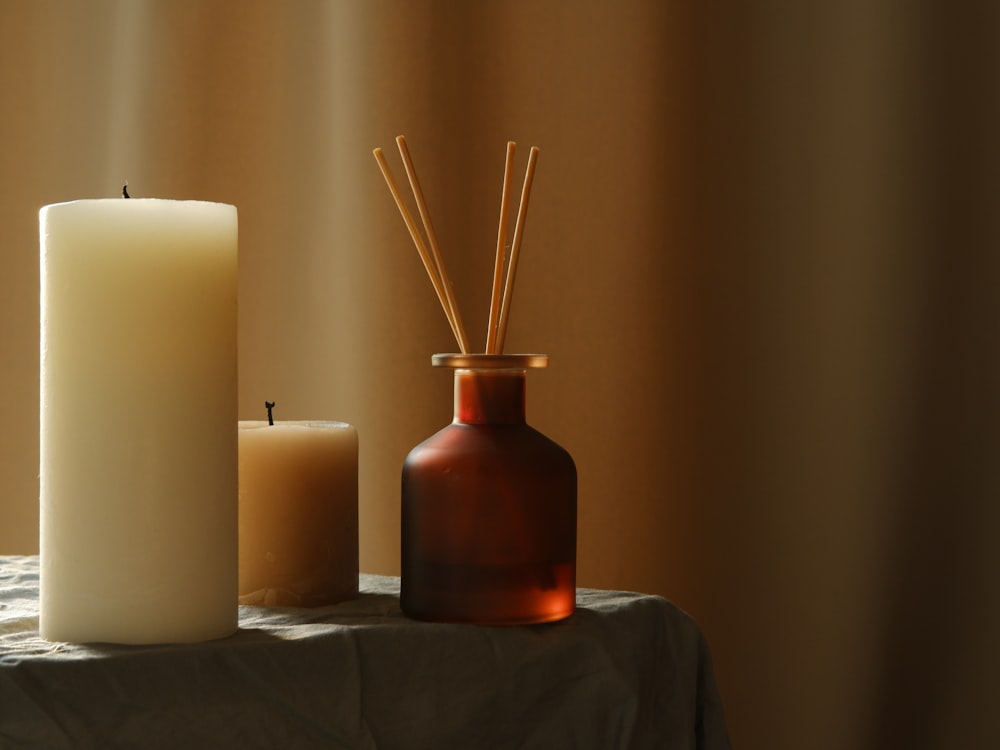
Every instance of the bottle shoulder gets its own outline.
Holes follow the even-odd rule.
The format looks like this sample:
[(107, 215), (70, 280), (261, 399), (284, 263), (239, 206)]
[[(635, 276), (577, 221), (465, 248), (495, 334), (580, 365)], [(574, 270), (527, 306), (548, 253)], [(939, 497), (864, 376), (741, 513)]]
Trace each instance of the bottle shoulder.
[(576, 468), (568, 451), (552, 439), (526, 423), (494, 425), (451, 423), (429, 437), (412, 449), (406, 459), (407, 463), (466, 455), (481, 455), (495, 452), (506, 454), (509, 458), (520, 457), (526, 460), (536, 460), (540, 459)]

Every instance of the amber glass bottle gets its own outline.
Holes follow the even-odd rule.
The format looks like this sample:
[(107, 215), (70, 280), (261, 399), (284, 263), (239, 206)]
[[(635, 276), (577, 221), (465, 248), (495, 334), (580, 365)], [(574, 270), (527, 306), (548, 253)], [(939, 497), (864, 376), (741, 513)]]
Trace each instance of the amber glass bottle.
[(576, 509), (576, 468), (569, 453), (525, 422), (525, 369), (547, 366), (546, 355), (434, 355), (434, 365), (454, 368), (454, 421), (413, 449), (405, 461), (402, 474), (401, 606), (406, 615), (425, 620), (487, 624), (522, 624), (555, 621), (571, 615), (575, 606)]

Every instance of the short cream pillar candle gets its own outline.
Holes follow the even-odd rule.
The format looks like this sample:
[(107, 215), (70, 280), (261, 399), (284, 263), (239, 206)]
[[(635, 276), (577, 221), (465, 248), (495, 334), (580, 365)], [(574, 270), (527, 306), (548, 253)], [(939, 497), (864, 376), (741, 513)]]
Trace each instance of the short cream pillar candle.
[(241, 604), (276, 606), (321, 606), (358, 596), (358, 437), (355, 427), (342, 422), (302, 421), (291, 422), (244, 421), (239, 423), (239, 600)]
[(40, 419), (40, 635), (54, 641), (127, 643), (192, 642), (227, 636), (237, 629), (237, 209), (218, 203), (141, 199), (82, 200), (47, 206), (40, 211), (41, 269)]

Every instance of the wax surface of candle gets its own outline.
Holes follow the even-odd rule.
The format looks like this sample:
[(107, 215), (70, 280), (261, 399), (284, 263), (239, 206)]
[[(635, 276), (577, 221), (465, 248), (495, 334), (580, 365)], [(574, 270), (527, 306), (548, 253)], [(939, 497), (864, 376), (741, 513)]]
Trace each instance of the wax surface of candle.
[(124, 643), (189, 642), (222, 637), (235, 631), (237, 623), (237, 450), (236, 417), (237, 212), (234, 206), (190, 201), (115, 199), (79, 201), (48, 206), (41, 210), (40, 631), (45, 639), (77, 642), (104, 641)]
[(239, 424), (239, 578), (240, 604), (291, 606), (317, 606), (356, 597), (358, 590), (358, 437), (355, 427), (341, 422), (277, 422), (272, 426), (263, 420)]

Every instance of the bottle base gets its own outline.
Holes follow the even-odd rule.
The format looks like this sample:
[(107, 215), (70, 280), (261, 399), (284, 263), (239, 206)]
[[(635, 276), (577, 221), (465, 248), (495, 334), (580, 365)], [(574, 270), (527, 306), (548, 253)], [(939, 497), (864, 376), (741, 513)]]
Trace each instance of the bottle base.
[(535, 563), (512, 565), (466, 565), (445, 563), (423, 562), (404, 567), (401, 583), (401, 610), (409, 617), (426, 621), (505, 626), (548, 623), (566, 619), (575, 612), (575, 566), (571, 563)]

